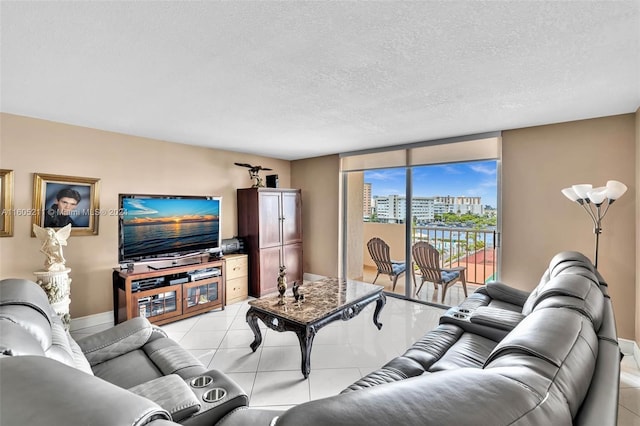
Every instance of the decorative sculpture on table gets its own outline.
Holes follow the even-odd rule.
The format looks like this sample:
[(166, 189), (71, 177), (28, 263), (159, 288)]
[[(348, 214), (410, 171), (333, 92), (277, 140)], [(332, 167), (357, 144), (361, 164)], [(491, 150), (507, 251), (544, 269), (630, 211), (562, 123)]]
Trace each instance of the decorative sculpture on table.
[(299, 281), (294, 281), (292, 288), (294, 298), (299, 308), (300, 304), (304, 301), (304, 295), (301, 290), (301, 286)]
[(271, 168), (267, 168), (260, 166), (253, 166), (247, 163), (237, 163), (236, 161), (235, 165), (249, 168), (249, 174), (251, 179), (255, 179), (255, 181), (251, 188), (257, 188), (264, 187), (263, 179), (259, 176), (259, 172), (263, 170), (268, 171), (272, 170)]
[(71, 224), (57, 230), (50, 228), (43, 228), (35, 224), (33, 224), (33, 231), (36, 236), (42, 243), (40, 250), (46, 257), (44, 265), (46, 270), (33, 272), (37, 278), (37, 283), (44, 289), (55, 312), (61, 317), (66, 329), (68, 330), (70, 323), (69, 307), (70, 303), (70, 287), (71, 279), (68, 274), (72, 270), (66, 267), (66, 260), (64, 257), (62, 247), (67, 245), (67, 241), (71, 233)]
[(278, 284), (277, 286), (279, 294), (279, 299), (278, 305), (286, 305), (285, 293), (287, 289), (286, 272), (286, 268), (283, 264), (279, 269)]

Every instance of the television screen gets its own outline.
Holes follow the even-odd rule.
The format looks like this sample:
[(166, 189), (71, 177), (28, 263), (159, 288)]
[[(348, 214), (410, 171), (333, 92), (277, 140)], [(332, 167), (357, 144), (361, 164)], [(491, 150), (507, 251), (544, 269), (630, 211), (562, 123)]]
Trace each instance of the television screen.
[(119, 261), (124, 262), (180, 256), (219, 249), (221, 242), (220, 213), (221, 197), (195, 196), (133, 195), (120, 194), (119, 247)]

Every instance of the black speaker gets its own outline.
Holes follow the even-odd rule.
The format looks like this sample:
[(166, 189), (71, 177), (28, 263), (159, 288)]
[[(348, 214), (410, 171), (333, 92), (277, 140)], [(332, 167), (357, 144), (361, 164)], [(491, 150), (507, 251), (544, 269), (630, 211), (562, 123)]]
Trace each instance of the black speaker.
[(275, 175), (267, 175), (266, 178), (266, 186), (270, 188), (278, 188), (279, 184), (278, 183), (278, 175), (274, 174)]

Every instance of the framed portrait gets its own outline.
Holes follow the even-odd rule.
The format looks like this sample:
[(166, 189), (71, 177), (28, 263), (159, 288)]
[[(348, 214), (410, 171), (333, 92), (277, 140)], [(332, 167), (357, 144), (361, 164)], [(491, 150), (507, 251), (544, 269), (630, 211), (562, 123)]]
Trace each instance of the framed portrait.
[(100, 215), (99, 202), (99, 179), (93, 178), (43, 174), (34, 173), (33, 213), (33, 223), (42, 227), (59, 228), (72, 224), (71, 235), (98, 235), (98, 220)]
[(13, 171), (11, 170), (0, 169), (0, 210), (1, 214), (0, 223), (0, 237), (9, 237), (13, 235)]

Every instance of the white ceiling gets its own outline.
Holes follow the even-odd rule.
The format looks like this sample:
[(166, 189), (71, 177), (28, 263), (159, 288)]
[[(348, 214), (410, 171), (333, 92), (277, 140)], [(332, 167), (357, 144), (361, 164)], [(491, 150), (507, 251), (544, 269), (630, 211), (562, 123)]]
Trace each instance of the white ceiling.
[(640, 106), (640, 0), (628, 1), (421, 1), (292, 1), (36, 2), (1, 1), (1, 110), (5, 112), (163, 140), (257, 154), (284, 159), (294, 159), (499, 130), (633, 112)]

